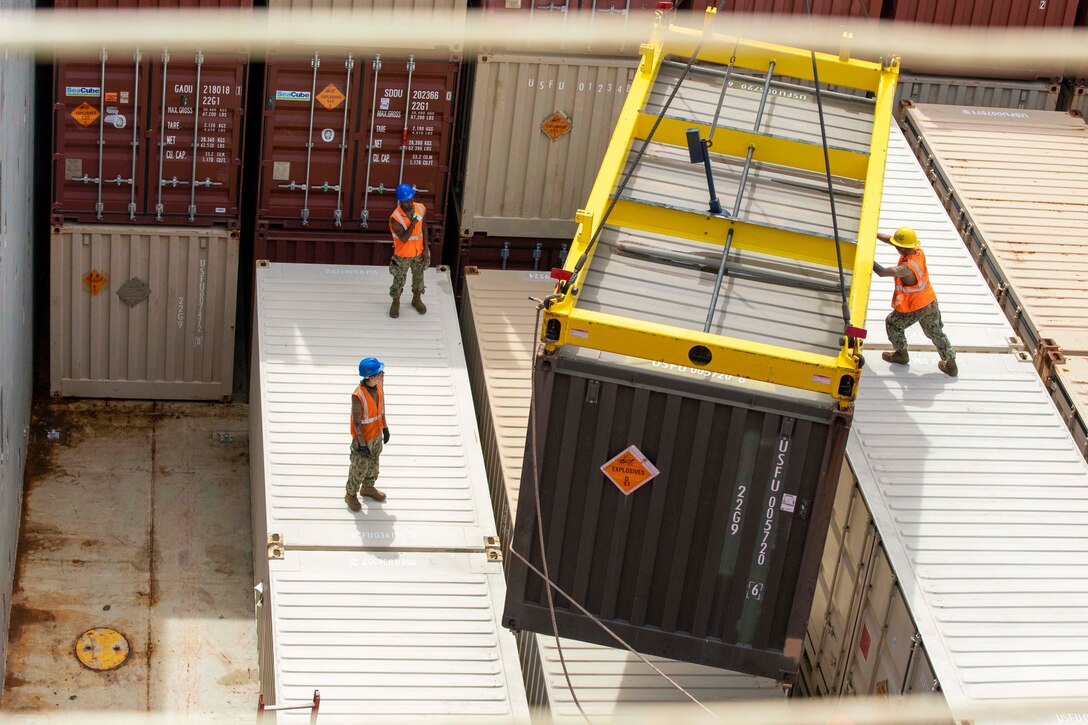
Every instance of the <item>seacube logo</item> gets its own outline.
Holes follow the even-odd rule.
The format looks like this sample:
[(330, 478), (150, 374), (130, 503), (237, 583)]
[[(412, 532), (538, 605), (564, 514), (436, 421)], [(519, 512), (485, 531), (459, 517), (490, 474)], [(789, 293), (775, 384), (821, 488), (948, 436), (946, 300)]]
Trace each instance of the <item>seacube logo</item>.
[(307, 102), (311, 100), (311, 93), (306, 91), (276, 90), (275, 95), (275, 100), (296, 101), (302, 101)]
[(101, 94), (101, 89), (98, 87), (74, 86), (66, 86), (65, 95), (71, 97), (99, 97)]

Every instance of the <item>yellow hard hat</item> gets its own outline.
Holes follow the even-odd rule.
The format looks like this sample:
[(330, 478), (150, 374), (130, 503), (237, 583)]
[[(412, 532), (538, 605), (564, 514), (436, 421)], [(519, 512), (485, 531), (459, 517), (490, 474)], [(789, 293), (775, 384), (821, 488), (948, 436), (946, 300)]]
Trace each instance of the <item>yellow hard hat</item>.
[(914, 249), (921, 246), (916, 233), (912, 228), (903, 226), (897, 229), (892, 238), (892, 244), (901, 248)]

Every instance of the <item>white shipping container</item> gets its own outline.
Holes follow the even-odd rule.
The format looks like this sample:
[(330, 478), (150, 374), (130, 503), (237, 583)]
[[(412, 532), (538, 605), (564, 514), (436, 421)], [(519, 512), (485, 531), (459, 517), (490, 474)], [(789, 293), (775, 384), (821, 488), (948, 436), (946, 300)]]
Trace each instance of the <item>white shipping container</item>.
[[(1007, 320), (988, 289), (977, 267), (899, 127), (893, 124), (890, 133), (880, 216), (880, 231), (891, 234), (899, 226), (909, 226), (917, 232), (926, 255), (946, 332), (957, 351), (1007, 351), (1010, 331)], [(889, 349), (884, 319), (891, 310), (893, 280), (873, 275), (866, 325), (868, 331), (867, 348)], [(918, 324), (907, 331), (908, 344), (916, 351), (933, 350), (932, 345), (922, 332)], [(877, 243), (877, 261), (886, 266), (894, 265), (898, 257), (893, 247)], [(867, 360), (876, 354), (869, 353)]]
[[(967, 354), (958, 356), (959, 378), (951, 379), (936, 370), (937, 354), (914, 355), (908, 368), (872, 359), (862, 376), (848, 456), (902, 594), (954, 718), (966, 717), (967, 708), (1015, 700), (1044, 703), (1058, 698), (1084, 698), (1088, 690), (1088, 584), (1088, 469), (1026, 354)], [(874, 687), (886, 676), (853, 662), (849, 670), (854, 688)], [(876, 647), (874, 632), (886, 614), (865, 623)], [(1068, 717), (1088, 717), (1088, 707)], [(904, 669), (898, 664), (893, 670), (902, 680)]]
[[(482, 441), (504, 556), (508, 558), (513, 516), (517, 505), (529, 415), (531, 358), (535, 336), (535, 305), (528, 296), (543, 297), (555, 287), (547, 272), (480, 270), (465, 275), (462, 306), (462, 329), (469, 369), (472, 377)], [(561, 639), (563, 659), (582, 708), (591, 719), (636, 715), (639, 707), (654, 703), (691, 703), (687, 698), (638, 657), (626, 650)], [(555, 638), (523, 631), (518, 638), (527, 692), (532, 706), (548, 706), (553, 720), (566, 722), (583, 721), (567, 685)], [(703, 702), (779, 698), (784, 694), (774, 680), (657, 657), (646, 658)]]
[(569, 238), (575, 233), (574, 213), (585, 203), (630, 86), (638, 60), (622, 58), (596, 59), (569, 57), (505, 54), (482, 54), (476, 57), (474, 86), (467, 132), (467, 153), (460, 201), (460, 235), (486, 234), (495, 236)]
[(1046, 338), (1053, 339), (1066, 354), (1088, 354), (1088, 296), (1084, 295), (1083, 281), (1088, 272), (1083, 253), (1084, 232), (1088, 224), (1088, 123), (1075, 114), (1034, 111), (1005, 111), (944, 106), (920, 105), (909, 110), (904, 119), (905, 132), (930, 171), (931, 179), (953, 214), (963, 238), (1017, 333), (1032, 351)]
[[(501, 565), (478, 552), (404, 552), (288, 551), (283, 559), (271, 562), (268, 577), (258, 594), (257, 614), (261, 630), (262, 691), (268, 704), (284, 706), (311, 704), (315, 690), (320, 693), (319, 721), (322, 725), (435, 721), (442, 723), (528, 723), (529, 711), (521, 680), (515, 637), (499, 623), (506, 590)], [(309, 723), (310, 708), (278, 712), (278, 723)]]
[(50, 294), (50, 390), (54, 397), (84, 397), (229, 401), (232, 391), (239, 242), (237, 232), (213, 229), (94, 225), (54, 226), (51, 237)]
[[(251, 472), (253, 484), (255, 551), (267, 550), (271, 536), (282, 548), (484, 550), (486, 537), (494, 536), (495, 529), (450, 280), (446, 267), (426, 270), (426, 316), (404, 304), (399, 319), (388, 317), (390, 275), (386, 267), (258, 263), (255, 276), (255, 310), (251, 416)], [(371, 355), (385, 363), (386, 416), (392, 436), (382, 455), (378, 487), (389, 495), (381, 505), (365, 500), (362, 513), (351, 512), (343, 502), (349, 463), (351, 395), (358, 383), (358, 362)]]

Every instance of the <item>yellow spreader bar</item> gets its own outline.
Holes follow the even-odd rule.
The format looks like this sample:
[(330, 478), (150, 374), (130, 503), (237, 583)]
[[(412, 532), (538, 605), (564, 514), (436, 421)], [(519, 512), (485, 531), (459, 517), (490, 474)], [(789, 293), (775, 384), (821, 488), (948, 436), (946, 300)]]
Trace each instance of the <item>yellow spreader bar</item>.
[[(844, 407), (855, 397), (861, 366), (861, 341), (844, 332), (838, 355), (825, 355), (578, 308), (578, 296), (594, 257), (589, 245), (609, 205), (630, 154), (649, 134), (657, 115), (644, 110), (666, 56), (691, 56), (704, 32), (660, 23), (651, 42), (640, 47), (641, 61), (585, 207), (576, 214), (577, 230), (564, 269), (573, 275), (567, 286), (560, 285), (543, 316), (542, 338), (548, 352), (567, 344), (746, 378), (829, 395)], [(863, 327), (865, 323), (898, 65), (897, 59), (881, 64), (817, 53), (816, 58), (820, 82), (869, 91), (875, 95), (875, 108), (869, 154), (829, 147), (831, 173), (841, 179), (865, 180), (858, 229), (840, 229), (841, 264), (852, 272), (848, 303), (851, 326)], [(607, 224), (699, 242), (721, 249), (730, 227), (734, 232), (732, 247), (837, 269), (834, 239), (621, 198), (616, 202)], [(773, 61), (775, 74), (813, 81), (810, 51), (738, 39), (708, 32), (698, 60), (765, 72)], [(795, 139), (718, 127), (712, 153), (744, 158), (751, 145), (755, 162), (825, 174), (822, 146)], [(686, 147), (685, 130), (698, 127), (704, 138), (709, 134), (709, 123), (665, 116), (652, 141)], [(716, 13), (707, 10), (707, 28)]]

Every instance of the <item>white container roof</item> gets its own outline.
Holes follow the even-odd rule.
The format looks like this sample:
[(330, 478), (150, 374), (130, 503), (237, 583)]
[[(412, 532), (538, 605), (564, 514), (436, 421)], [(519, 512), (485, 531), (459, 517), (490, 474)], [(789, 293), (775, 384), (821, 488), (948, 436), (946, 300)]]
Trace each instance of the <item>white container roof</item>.
[(878, 358), (870, 362), (862, 379), (848, 454), (953, 715), (969, 706), (1015, 699), (1036, 700), (1083, 697), (1088, 693), (1088, 465), (1079, 453), (1029, 359), (1020, 353), (958, 355), (959, 378), (951, 379), (937, 370), (935, 354), (912, 354), (910, 366), (890, 366)]
[[(506, 588), (500, 563), (487, 561), (485, 553), (404, 552), (287, 551), (284, 559), (270, 562), (270, 582), (264, 606), (271, 606), (276, 705), (308, 704), (317, 689), (321, 695), (319, 721), (322, 725), (403, 722), (528, 723), (529, 715), (514, 636), (500, 624)], [(309, 709), (279, 712), (279, 723), (308, 723)]]
[[(1007, 337), (1013, 334), (1007, 320), (899, 127), (893, 124), (890, 134), (880, 217), (880, 232), (891, 234), (900, 226), (911, 226), (917, 233), (924, 249), (946, 332), (957, 351), (1004, 351), (1008, 349)], [(890, 348), (883, 319), (891, 310), (893, 279), (873, 276), (867, 317), (868, 347)], [(917, 325), (908, 330), (907, 339), (912, 349), (933, 350), (932, 345)], [(878, 242), (876, 260), (884, 266), (894, 266), (898, 258), (894, 248)]]
[[(386, 268), (274, 263), (256, 270), (256, 347), (259, 369), (255, 394), (260, 396), (267, 533), (281, 533), (286, 548), (484, 549), (483, 538), (496, 534), (452, 290), (447, 272), (427, 269), (426, 316), (404, 304), (399, 320), (388, 317), (390, 276)], [(372, 355), (385, 362), (386, 414), (392, 438), (382, 454), (378, 487), (389, 495), (383, 504), (364, 499), (361, 513), (349, 512), (343, 499), (349, 463), (351, 394), (358, 382), (358, 361)]]

